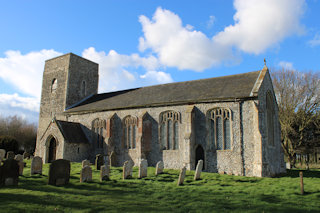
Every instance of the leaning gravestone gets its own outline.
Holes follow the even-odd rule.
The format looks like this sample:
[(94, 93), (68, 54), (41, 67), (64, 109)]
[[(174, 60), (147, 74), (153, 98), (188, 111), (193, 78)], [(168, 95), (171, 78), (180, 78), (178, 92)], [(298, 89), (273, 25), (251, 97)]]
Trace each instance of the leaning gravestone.
[(7, 154), (7, 159), (14, 159), (15, 155), (13, 151), (8, 151)]
[(62, 159), (59, 159), (52, 162), (49, 168), (49, 177), (48, 184), (53, 185), (59, 186), (60, 185), (64, 185), (69, 183), (70, 175), (70, 161)]
[(31, 175), (36, 174), (42, 174), (42, 164), (43, 166), (42, 158), (38, 156), (37, 156), (33, 158), (31, 162)]
[(201, 172), (203, 168), (203, 160), (199, 160), (198, 162), (194, 176), (194, 180), (199, 180), (201, 175)]
[(139, 165), (139, 178), (147, 177), (147, 174), (148, 164), (147, 160), (143, 159), (143, 161), (142, 159)]
[(105, 164), (104, 163), (103, 155), (101, 154), (100, 154), (96, 155), (95, 163), (96, 169), (96, 170), (100, 170), (100, 167)]
[(123, 179), (125, 179), (132, 178), (132, 174), (133, 162), (131, 161), (125, 161), (123, 167)]
[(19, 168), (18, 161), (17, 161), (13, 159), (8, 159), (4, 161), (3, 164), (0, 169), (1, 170), (0, 175), (0, 185), (6, 185), (4, 186), (14, 185), (18, 185), (19, 173)]
[(23, 155), (19, 154), (18, 154), (16, 155), (15, 155), (14, 159), (20, 162), (23, 162)]
[(91, 166), (84, 166), (81, 171), (80, 177), (80, 181), (81, 183), (85, 182), (92, 181), (92, 171)]
[(186, 171), (186, 167), (183, 167), (180, 172), (178, 182), (178, 186), (183, 184), (185, 177)]
[(163, 161), (159, 161), (156, 165), (156, 168), (155, 175), (162, 174), (163, 173), (164, 165)]
[(91, 164), (89, 160), (83, 160), (82, 163), (82, 168), (84, 168), (86, 166), (91, 166)]
[(4, 159), (6, 152), (4, 149), (0, 149), (0, 162)]
[(100, 181), (102, 182), (104, 180), (109, 180), (110, 166), (108, 165), (103, 165), (102, 167), (101, 165), (100, 172)]

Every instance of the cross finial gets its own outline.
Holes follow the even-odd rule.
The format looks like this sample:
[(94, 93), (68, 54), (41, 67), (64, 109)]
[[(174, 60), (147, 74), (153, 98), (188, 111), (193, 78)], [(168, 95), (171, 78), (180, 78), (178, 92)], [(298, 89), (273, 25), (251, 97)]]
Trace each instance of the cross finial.
[(264, 57), (264, 64), (266, 67), (266, 59)]

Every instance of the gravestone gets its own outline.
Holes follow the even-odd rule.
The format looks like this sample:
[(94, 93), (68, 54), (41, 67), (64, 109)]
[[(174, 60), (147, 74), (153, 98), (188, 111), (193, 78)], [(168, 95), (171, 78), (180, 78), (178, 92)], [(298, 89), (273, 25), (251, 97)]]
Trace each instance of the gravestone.
[(14, 159), (20, 162), (23, 162), (23, 155), (19, 154), (18, 154), (16, 155), (15, 155)]
[(103, 165), (102, 167), (101, 165), (100, 172), (100, 181), (102, 182), (104, 180), (109, 180), (110, 166), (108, 165)]
[(114, 151), (112, 151), (109, 158), (110, 160), (109, 164), (110, 162), (110, 166), (115, 166), (116, 165), (116, 161), (115, 158), (116, 160), (116, 155)]
[(194, 176), (194, 180), (199, 180), (201, 175), (201, 172), (203, 168), (203, 160), (199, 160), (198, 162)]
[(92, 171), (91, 166), (84, 166), (81, 171), (80, 177), (80, 181), (81, 183), (85, 182), (92, 181)]
[(4, 149), (0, 149), (0, 163), (5, 157), (6, 151)]
[(291, 167), (290, 162), (286, 162), (286, 169), (291, 169)]
[(108, 165), (110, 165), (109, 162), (109, 157), (110, 156), (107, 155), (103, 156), (104, 160), (104, 165), (110, 166)]
[(0, 185), (6, 185), (4, 186), (14, 185), (18, 185), (19, 173), (19, 168), (18, 161), (17, 161), (13, 159), (8, 159), (4, 161), (2, 166), (0, 168), (1, 172), (0, 173)]
[(156, 165), (156, 168), (155, 175), (162, 174), (163, 173), (164, 165), (163, 161), (159, 161)]
[(10, 159), (14, 159), (15, 155), (13, 151), (8, 151), (7, 153), (7, 157), (5, 158)]
[(64, 185), (69, 183), (70, 175), (70, 161), (62, 159), (59, 159), (52, 162), (49, 168), (49, 177), (48, 184), (53, 185), (59, 186), (60, 185)]
[(86, 166), (91, 166), (91, 164), (89, 160), (83, 160), (82, 163), (82, 168), (84, 168)]
[(147, 174), (148, 164), (147, 160), (143, 159), (142, 159), (139, 165), (139, 178), (147, 177)]
[(23, 153), (23, 158), (25, 159), (29, 159), (30, 157), (30, 153), (26, 152)]
[(100, 170), (100, 168), (103, 164), (104, 166), (104, 162), (103, 155), (102, 154), (97, 154), (96, 157), (95, 162), (96, 170)]
[(178, 182), (178, 186), (183, 184), (185, 177), (186, 171), (186, 167), (183, 167), (180, 172)]
[(125, 179), (132, 178), (132, 174), (133, 162), (131, 161), (125, 161), (123, 167), (123, 179)]
[(19, 169), (19, 175), (22, 176), (23, 174), (23, 170), (25, 165), (23, 164), (26, 164), (22, 161), (18, 161)]
[(31, 175), (36, 174), (42, 174), (42, 168), (43, 162), (41, 157), (37, 156), (33, 158), (31, 162)]

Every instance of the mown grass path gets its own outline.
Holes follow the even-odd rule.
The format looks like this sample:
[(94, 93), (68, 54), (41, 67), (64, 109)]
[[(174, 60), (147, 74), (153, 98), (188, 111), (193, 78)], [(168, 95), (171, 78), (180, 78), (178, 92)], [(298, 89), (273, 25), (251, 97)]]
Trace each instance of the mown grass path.
[(27, 161), (27, 166), (24, 171), (24, 176), (19, 178), (19, 187), (0, 187), (0, 212), (127, 212), (320, 212), (320, 170), (304, 171), (305, 195), (300, 195), (300, 182), (298, 170), (290, 170), (285, 176), (277, 178), (262, 178), (231, 176), (212, 173), (202, 173), (200, 181), (193, 181), (194, 171), (187, 171), (187, 175), (183, 186), (177, 186), (179, 170), (165, 170), (165, 174), (154, 176), (155, 168), (148, 167), (148, 178), (138, 179), (138, 168), (134, 168), (133, 179), (122, 180), (122, 168), (111, 167), (111, 181), (99, 182), (99, 173), (92, 165), (93, 173), (93, 181), (89, 183), (79, 183), (81, 163), (71, 163), (71, 179), (68, 185), (58, 187), (47, 185), (48, 173), (48, 164), (44, 165), (43, 175), (36, 175), (30, 176), (30, 161)]

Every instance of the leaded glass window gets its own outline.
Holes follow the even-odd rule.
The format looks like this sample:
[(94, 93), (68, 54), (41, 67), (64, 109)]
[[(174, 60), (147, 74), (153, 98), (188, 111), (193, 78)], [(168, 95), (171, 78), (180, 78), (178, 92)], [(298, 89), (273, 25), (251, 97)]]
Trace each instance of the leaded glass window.
[(230, 150), (231, 148), (231, 111), (228, 109), (221, 108), (217, 108), (209, 111), (210, 129), (210, 139), (211, 147), (216, 147), (217, 150)]
[(97, 148), (103, 148), (104, 137), (103, 136), (103, 131), (106, 127), (106, 123), (105, 120), (103, 120), (96, 118), (92, 123), (93, 140), (96, 147)]
[(135, 117), (131, 116), (126, 116), (124, 119), (124, 147), (130, 149), (135, 149), (136, 147), (136, 132), (137, 120)]
[(167, 111), (160, 114), (160, 141), (162, 145), (163, 149), (170, 150), (175, 150), (179, 149), (179, 127), (180, 117), (179, 113), (178, 113), (174, 111)]

